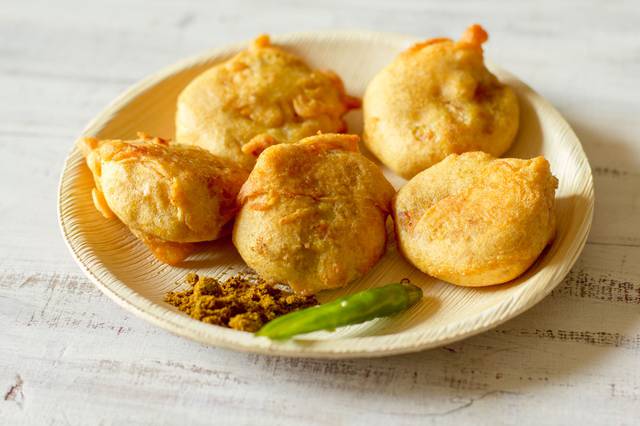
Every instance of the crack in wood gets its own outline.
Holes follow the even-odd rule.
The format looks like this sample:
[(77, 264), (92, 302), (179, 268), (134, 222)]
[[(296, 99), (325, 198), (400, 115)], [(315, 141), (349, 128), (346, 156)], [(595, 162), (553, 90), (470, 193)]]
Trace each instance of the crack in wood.
[(636, 243), (635, 242), (627, 243), (607, 242), (591, 241), (587, 241), (586, 245), (606, 246), (621, 247), (625, 247), (640, 248), (640, 242)]
[(562, 285), (553, 290), (551, 294), (554, 297), (565, 296), (589, 299), (593, 299), (605, 302), (610, 302), (632, 304), (640, 304), (640, 283), (635, 283), (630, 281), (613, 278), (609, 273), (597, 277), (582, 269), (573, 269), (566, 277)]
[(23, 387), (24, 381), (18, 373), (16, 376), (15, 382), (4, 395), (4, 401), (13, 401), (21, 408), (23, 407), (24, 397)]
[(187, 13), (178, 20), (176, 24), (176, 27), (180, 29), (184, 29), (191, 25), (195, 20), (196, 16), (192, 13)]
[(616, 332), (573, 330), (553, 329), (536, 329), (532, 330), (522, 329), (498, 329), (493, 332), (504, 335), (515, 335), (525, 337), (537, 337), (537, 338), (570, 343), (579, 343), (605, 347), (616, 347), (630, 349), (636, 351), (640, 348), (640, 335), (628, 336)]
[(415, 413), (393, 413), (385, 412), (385, 414), (400, 415), (416, 417), (445, 417), (454, 414), (471, 407), (477, 402), (494, 395), (522, 395), (518, 392), (502, 390), (492, 390), (494, 391), (489, 391), (482, 394), (477, 397), (459, 398), (456, 400), (461, 400), (461, 404), (455, 407), (439, 412)]
[(602, 167), (597, 166), (593, 167), (592, 171), (595, 176), (604, 176), (617, 178), (621, 177), (630, 176), (636, 177), (640, 175), (639, 174), (625, 170), (621, 170), (616, 168)]

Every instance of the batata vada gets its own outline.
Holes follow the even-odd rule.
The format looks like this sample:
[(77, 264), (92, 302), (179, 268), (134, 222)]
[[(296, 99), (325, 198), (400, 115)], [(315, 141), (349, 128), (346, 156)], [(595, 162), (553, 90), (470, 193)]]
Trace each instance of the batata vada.
[(555, 192), (557, 180), (551, 173), (549, 163), (542, 156), (527, 160), (509, 158), (497, 159), (479, 151), (460, 155), (452, 154), (441, 162), (417, 175), (398, 192), (393, 207), (399, 249), (411, 263), (423, 272), (448, 282), (464, 286), (483, 286), (507, 282), (522, 274), (535, 260), (554, 237), (556, 228), (555, 207)]
[(241, 207), (234, 224), (233, 241), (244, 261), (266, 280), (289, 284), (296, 292), (313, 294), (321, 290), (340, 287), (364, 275), (378, 260), (385, 250), (386, 236), (386, 220), (395, 191), (375, 164), (359, 153), (357, 135), (324, 134), (304, 139), (297, 143), (277, 145), (266, 149), (258, 159), (256, 165), (237, 197)]
[(140, 133), (140, 139), (130, 141), (116, 140), (98, 140), (94, 138), (85, 138), (79, 141), (79, 146), (93, 175), (95, 184), (92, 194), (95, 206), (107, 218), (117, 217), (131, 230), (133, 234), (144, 242), (158, 259), (165, 263), (176, 264), (186, 258), (193, 248), (191, 243), (213, 240), (219, 237), (224, 225), (231, 220), (236, 211), (235, 199), (248, 174), (245, 170), (225, 163), (207, 151), (197, 147), (175, 144), (160, 138), (152, 138)]
[(408, 180), (421, 171), (444, 159), (448, 154), (482, 150), (495, 156), (501, 156), (511, 145), (517, 132), (519, 121), (519, 109), (517, 99), (512, 89), (500, 82), (484, 65), (482, 45), (488, 38), (487, 33), (478, 24), (469, 27), (458, 42), (443, 38), (433, 39), (417, 44), (401, 54), (390, 64), (376, 75), (367, 88), (363, 101), (364, 123), (364, 143), (387, 167)]
[(300, 58), (270, 44), (269, 36), (261, 36), (255, 40), (249, 49), (220, 64), (214, 66), (193, 80), (180, 94), (177, 103), (176, 126), (176, 138), (178, 142), (200, 146), (220, 157), (234, 162), (249, 170), (253, 167), (256, 158), (266, 147), (280, 143), (292, 143), (317, 133), (343, 133), (347, 128), (343, 116), (351, 109), (359, 106), (359, 100), (347, 95), (340, 77), (331, 71), (313, 70)]

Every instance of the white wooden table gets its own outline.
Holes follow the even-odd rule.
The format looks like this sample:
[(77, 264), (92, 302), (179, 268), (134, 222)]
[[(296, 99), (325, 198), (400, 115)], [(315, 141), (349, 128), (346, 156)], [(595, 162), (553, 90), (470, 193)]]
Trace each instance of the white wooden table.
[[(281, 424), (290, 425), (385, 424), (638, 424), (640, 417), (640, 3), (633, 1), (442, 2), (382, 0), (308, 2), (224, 1), (125, 0), (103, 1), (0, 0), (0, 397), (0, 424)], [(126, 87), (151, 72), (204, 49), (250, 38), (261, 32), (279, 33), (313, 29), (369, 29), (429, 36), (457, 36), (471, 22), (480, 22), (491, 32), (486, 57), (515, 73), (555, 104), (572, 125), (582, 141), (593, 168), (597, 196), (594, 226), (583, 254), (566, 280), (544, 301), (526, 313), (492, 331), (441, 349), (384, 359), (332, 361), (286, 359), (235, 353), (193, 343), (146, 324), (112, 303), (82, 275), (63, 244), (56, 220), (56, 188), (63, 160), (84, 124)]]

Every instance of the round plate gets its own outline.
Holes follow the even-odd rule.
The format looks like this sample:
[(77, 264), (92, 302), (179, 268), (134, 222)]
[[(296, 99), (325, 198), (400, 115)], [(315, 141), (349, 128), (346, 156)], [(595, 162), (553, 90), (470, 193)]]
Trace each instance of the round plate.
[[(203, 343), (244, 351), (293, 356), (346, 358), (379, 356), (409, 352), (435, 347), (487, 330), (525, 311), (546, 296), (567, 274), (584, 246), (591, 223), (594, 197), (591, 170), (580, 143), (568, 124), (549, 103), (512, 75), (494, 66), (489, 66), (500, 79), (515, 88), (521, 107), (521, 127), (515, 145), (506, 156), (525, 158), (543, 154), (550, 162), (553, 173), (560, 180), (557, 195), (558, 232), (554, 242), (524, 275), (508, 284), (482, 288), (462, 288), (442, 282), (417, 271), (400, 256), (391, 237), (385, 256), (364, 278), (342, 289), (321, 294), (319, 300), (325, 301), (341, 295), (407, 278), (423, 288), (425, 297), (419, 304), (396, 316), (339, 329), (335, 332), (317, 332), (286, 342), (275, 342), (247, 333), (210, 325), (194, 320), (163, 302), (164, 293), (181, 287), (184, 276), (191, 271), (221, 277), (246, 268), (229, 239), (209, 244), (178, 268), (159, 263), (120, 221), (106, 221), (94, 208), (91, 199), (92, 178), (78, 150), (74, 149), (65, 163), (59, 190), (59, 219), (63, 235), (73, 256), (88, 277), (107, 295), (129, 311), (167, 330)], [(245, 42), (188, 59), (146, 78), (125, 92), (88, 125), (82, 135), (103, 138), (133, 138), (138, 130), (162, 137), (173, 137), (176, 99), (181, 90), (200, 72), (248, 46)], [(417, 40), (406, 36), (356, 32), (319, 32), (273, 37), (274, 42), (303, 57), (312, 67), (333, 69), (342, 77), (349, 93), (362, 96), (368, 81), (399, 52)], [(351, 133), (361, 133), (361, 111), (348, 115)], [(397, 188), (405, 182), (385, 169), (387, 176)]]

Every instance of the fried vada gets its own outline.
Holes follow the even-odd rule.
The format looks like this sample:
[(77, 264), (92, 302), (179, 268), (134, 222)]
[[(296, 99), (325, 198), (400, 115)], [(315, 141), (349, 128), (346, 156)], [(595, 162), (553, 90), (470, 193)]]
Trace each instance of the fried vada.
[(322, 290), (340, 287), (364, 275), (378, 260), (385, 250), (386, 236), (386, 220), (395, 191), (377, 166), (358, 151), (359, 136), (354, 135), (324, 134), (303, 139), (299, 143), (275, 145), (262, 153), (238, 197), (241, 208), (236, 218), (233, 231), (233, 242), (246, 263), (266, 280), (288, 284), (294, 291), (305, 294), (313, 294)]
[(496, 156), (502, 155), (511, 145), (517, 132), (519, 121), (519, 109), (517, 99), (512, 89), (499, 81), (484, 65), (482, 44), (488, 39), (487, 33), (478, 24), (469, 27), (458, 42), (443, 38), (432, 39), (415, 45), (402, 53), (390, 64), (376, 75), (367, 87), (363, 102), (364, 124), (364, 141), (369, 150), (375, 154), (380, 161), (402, 177), (409, 179), (421, 171), (439, 162), (450, 154), (481, 150)]
[(176, 118), (176, 139), (181, 143), (199, 146), (208, 150), (221, 158), (235, 162), (248, 170), (252, 168), (258, 155), (269, 146), (281, 143), (292, 143), (318, 132), (329, 133), (342, 133), (348, 129), (343, 117), (350, 109), (359, 107), (360, 100), (347, 95), (340, 77), (333, 72), (313, 70), (302, 59), (271, 44), (268, 36), (261, 36), (255, 40), (251, 46), (225, 62), (214, 66), (197, 77), (182, 91), (178, 98)]
[(507, 282), (519, 276), (532, 264), (554, 237), (556, 228), (555, 205), (556, 178), (551, 174), (549, 162), (541, 156), (528, 160), (509, 158), (497, 159), (483, 152), (472, 152), (460, 155), (452, 154), (441, 162), (417, 175), (398, 192), (393, 205), (394, 218), (399, 249), (412, 264), (425, 273), (454, 284), (465, 286), (483, 286)]
[(214, 240), (220, 236), (224, 225), (232, 219), (236, 211), (235, 198), (249, 173), (238, 167), (227, 164), (207, 151), (197, 147), (175, 144), (170, 141), (139, 134), (139, 139), (130, 141), (118, 140), (98, 140), (94, 138), (82, 138), (78, 144), (94, 177), (95, 187), (92, 192), (94, 204), (105, 218), (119, 218), (132, 232), (135, 236), (143, 241), (160, 261), (170, 264), (179, 263), (191, 253), (195, 242)]

